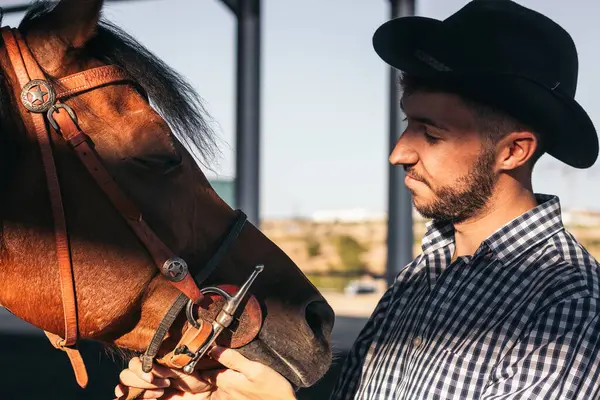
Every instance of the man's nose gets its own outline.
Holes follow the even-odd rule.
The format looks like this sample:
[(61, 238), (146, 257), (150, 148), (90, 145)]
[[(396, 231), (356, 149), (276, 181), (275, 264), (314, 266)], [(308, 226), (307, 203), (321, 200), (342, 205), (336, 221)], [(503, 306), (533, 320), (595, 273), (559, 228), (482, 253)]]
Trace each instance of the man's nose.
[(418, 154), (411, 145), (410, 147), (410, 141), (407, 135), (403, 134), (397, 142), (392, 152), (389, 157), (389, 160), (392, 165), (409, 165), (416, 164), (418, 160)]

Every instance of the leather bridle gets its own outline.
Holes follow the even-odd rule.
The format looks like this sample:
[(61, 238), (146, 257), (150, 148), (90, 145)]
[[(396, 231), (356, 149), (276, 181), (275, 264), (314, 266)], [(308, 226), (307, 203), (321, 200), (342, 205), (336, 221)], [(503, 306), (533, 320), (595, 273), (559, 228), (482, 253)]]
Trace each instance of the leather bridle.
[[(14, 93), (22, 101), (18, 107), (26, 128), (35, 132), (41, 153), (48, 187), (55, 234), (64, 322), (64, 338), (45, 331), (53, 346), (66, 352), (70, 359), (79, 385), (83, 387), (87, 386), (88, 377), (82, 357), (76, 347), (79, 333), (75, 287), (67, 226), (59, 181), (52, 148), (52, 140), (48, 124), (66, 141), (110, 201), (142, 243), (158, 268), (171, 284), (181, 292), (162, 319), (146, 351), (142, 357), (143, 370), (149, 372), (168, 331), (185, 307), (187, 319), (182, 338), (174, 349), (156, 361), (171, 367), (182, 368), (187, 373), (192, 373), (199, 359), (204, 356), (224, 329), (229, 327), (242, 303), (248, 316), (251, 328), (238, 337), (234, 347), (239, 347), (252, 341), (261, 329), (262, 315), (260, 306), (255, 298), (247, 295), (249, 288), (263, 267), (259, 265), (240, 289), (230, 285), (200, 289), (200, 285), (218, 266), (243, 229), (247, 220), (246, 215), (240, 210), (236, 211), (238, 216), (208, 263), (195, 274), (191, 274), (185, 261), (176, 255), (165, 245), (144, 220), (139, 209), (118, 186), (103, 164), (90, 139), (78, 126), (77, 117), (72, 108), (63, 102), (66, 98), (104, 86), (117, 83), (129, 82), (136, 84), (126, 72), (114, 65), (97, 67), (53, 81), (49, 81), (16, 28), (3, 27), (2, 36), (19, 85), (13, 84)], [(223, 296), (225, 303), (215, 319), (211, 322), (196, 318), (194, 309), (206, 295)]]

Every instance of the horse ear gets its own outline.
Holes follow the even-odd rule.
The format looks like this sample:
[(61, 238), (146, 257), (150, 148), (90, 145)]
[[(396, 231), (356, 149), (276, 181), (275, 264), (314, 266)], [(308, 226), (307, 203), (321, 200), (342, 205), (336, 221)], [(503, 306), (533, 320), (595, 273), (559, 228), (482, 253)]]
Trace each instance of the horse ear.
[(103, 0), (61, 0), (51, 11), (42, 17), (36, 30), (34, 25), (30, 27), (39, 34), (55, 34), (67, 48), (71, 47), (78, 48), (83, 47), (89, 39), (94, 36), (100, 17), (103, 4)]
[(51, 19), (56, 21), (56, 31), (64, 42), (70, 46), (76, 48), (83, 47), (86, 43), (94, 34), (100, 18), (101, 11), (103, 4), (103, 0), (62, 0), (56, 6), (51, 13)]

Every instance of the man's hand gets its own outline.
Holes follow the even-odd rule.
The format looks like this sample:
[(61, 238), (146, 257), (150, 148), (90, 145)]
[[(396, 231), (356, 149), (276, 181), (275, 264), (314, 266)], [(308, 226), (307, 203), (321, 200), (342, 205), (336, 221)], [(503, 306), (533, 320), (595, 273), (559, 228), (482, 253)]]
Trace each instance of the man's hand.
[(130, 388), (137, 388), (146, 389), (143, 394), (142, 399), (196, 400), (203, 400), (216, 399), (216, 397), (211, 397), (214, 387), (208, 383), (200, 379), (197, 371), (191, 375), (185, 374), (180, 370), (172, 369), (156, 364), (153, 365), (153, 370), (149, 373), (142, 372), (142, 364), (140, 358), (136, 357), (129, 361), (128, 368), (122, 371), (120, 375), (120, 383), (115, 389), (115, 395), (119, 398), (123, 397), (128, 393)]
[(211, 357), (228, 369), (204, 371), (195, 371), (193, 375), (188, 375), (179, 370), (168, 368), (155, 364), (151, 373), (143, 373), (139, 358), (132, 359), (129, 364), (129, 368), (123, 371), (120, 376), (121, 384), (116, 387), (115, 394), (120, 398), (126, 391), (126, 387), (146, 388), (143, 399), (196, 400), (290, 400), (295, 399), (294, 391), (286, 379), (270, 368), (262, 364), (249, 360), (235, 350), (217, 347), (210, 352)]

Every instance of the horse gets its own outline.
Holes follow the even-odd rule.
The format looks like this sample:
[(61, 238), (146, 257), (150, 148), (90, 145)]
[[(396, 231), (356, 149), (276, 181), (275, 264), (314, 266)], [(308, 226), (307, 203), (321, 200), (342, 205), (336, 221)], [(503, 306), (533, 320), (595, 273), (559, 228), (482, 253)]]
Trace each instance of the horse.
[(298, 388), (311, 386), (325, 374), (332, 361), (330, 336), (335, 318), (331, 307), (293, 261), (254, 225), (245, 221), (243, 212), (231, 208), (218, 196), (203, 173), (216, 154), (216, 140), (200, 97), (185, 79), (118, 26), (101, 18), (103, 0), (63, 0), (56, 2), (39, 1), (33, 4), (17, 28), (3, 27), (0, 51), (0, 223), (0, 305), (15, 315), (46, 332), (55, 347), (66, 351), (73, 363), (79, 384), (85, 387), (88, 381), (76, 348), (79, 339), (91, 340), (146, 356), (145, 362), (184, 357), (185, 363), (174, 364), (194, 370), (201, 349), (205, 355), (208, 343), (219, 342), (216, 331), (228, 331), (223, 340), (247, 357), (272, 367)]

